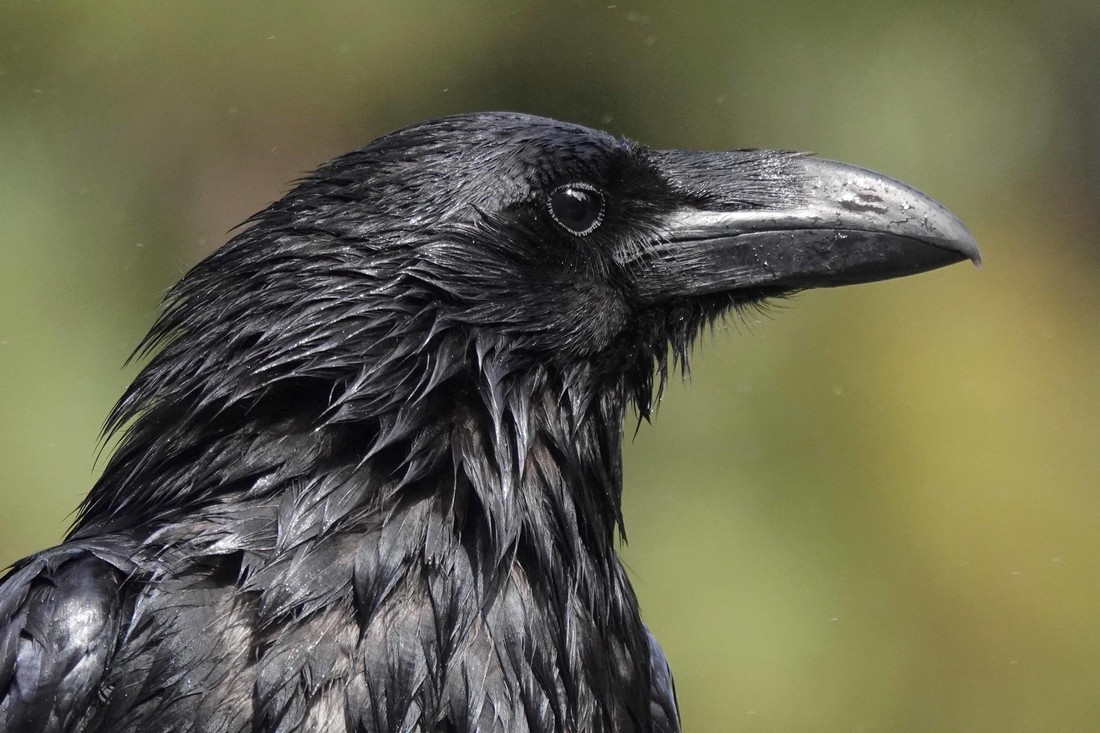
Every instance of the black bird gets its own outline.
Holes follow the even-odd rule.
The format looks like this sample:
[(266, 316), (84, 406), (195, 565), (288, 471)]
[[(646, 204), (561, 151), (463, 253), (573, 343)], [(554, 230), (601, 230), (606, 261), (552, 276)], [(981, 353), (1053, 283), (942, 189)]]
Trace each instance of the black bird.
[(138, 350), (154, 354), (108, 418), (107, 429), (124, 435), (63, 544), (18, 562), (0, 586), (0, 731), (270, 731), (547, 732), (678, 731), (678, 715), (668, 664), (646, 627), (613, 543), (622, 528), (620, 447), (628, 404), (646, 419), (672, 368), (686, 360), (695, 334), (722, 314), (802, 289), (862, 282), (915, 273), (979, 256), (973, 239), (954, 215), (915, 190), (868, 171), (803, 155), (753, 150), (711, 153), (653, 149), (588, 128), (520, 114), (484, 113), (439, 119), (397, 131), (321, 167), (195, 268), (168, 293), (164, 312)]

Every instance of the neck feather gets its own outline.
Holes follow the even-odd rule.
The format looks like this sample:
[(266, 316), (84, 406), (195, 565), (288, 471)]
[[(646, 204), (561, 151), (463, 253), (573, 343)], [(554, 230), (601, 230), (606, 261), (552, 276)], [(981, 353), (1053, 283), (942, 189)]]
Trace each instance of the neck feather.
[[(611, 557), (616, 529), (621, 531), (621, 442), (626, 396), (624, 387), (584, 363), (564, 372), (545, 366), (517, 369), (509, 355), (488, 349), (458, 349), (449, 345), (426, 357), (401, 380), (412, 397), (396, 401), (392, 391), (394, 381), (379, 370), (334, 384), (311, 378), (284, 379), (247, 392), (248, 397), (204, 401), (202, 389), (154, 389), (166, 368), (155, 359), (124, 399), (137, 415), (85, 503), (74, 531), (77, 536), (109, 531), (157, 528), (230, 503), (271, 503), (283, 494), (318, 495), (310, 502), (329, 524), (387, 517), (407, 502), (435, 495), (481, 517), (494, 555), (501, 562), (522, 543), (543, 560), (567, 561), (585, 552)], [(193, 401), (160, 402), (151, 396), (161, 391), (195, 396)], [(331, 496), (339, 504), (323, 504), (321, 496)], [(474, 356), (464, 361), (459, 354), (472, 351)], [(389, 389), (376, 393), (377, 382)]]

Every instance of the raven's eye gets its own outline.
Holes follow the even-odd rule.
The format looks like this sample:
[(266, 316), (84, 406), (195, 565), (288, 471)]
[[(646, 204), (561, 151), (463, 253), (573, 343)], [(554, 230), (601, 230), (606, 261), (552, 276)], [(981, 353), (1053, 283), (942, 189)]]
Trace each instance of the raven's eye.
[(595, 230), (600, 224), (603, 218), (604, 204), (602, 195), (595, 187), (585, 183), (570, 183), (554, 188), (549, 197), (549, 211), (556, 222), (576, 236), (584, 236)]

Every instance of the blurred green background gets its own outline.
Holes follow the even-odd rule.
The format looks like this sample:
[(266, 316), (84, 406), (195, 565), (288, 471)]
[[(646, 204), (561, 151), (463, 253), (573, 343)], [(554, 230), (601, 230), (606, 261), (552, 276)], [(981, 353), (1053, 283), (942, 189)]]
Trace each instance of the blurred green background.
[(930, 193), (966, 220), (984, 249), (984, 271), (962, 265), (904, 280), (800, 296), (763, 317), (732, 321), (701, 345), (690, 386), (672, 385), (656, 420), (627, 447), (627, 556), (648, 621), (673, 662), (687, 731), (1100, 731), (1100, 143), (1100, 5), (1095, 0), (1036, 3), (790, 0), (770, 3), (245, 3), (3, 2), (0, 26), (0, 565), (58, 541), (95, 475), (96, 437), (103, 418), (135, 370), (122, 362), (154, 319), (160, 294), (247, 217), (320, 162), (396, 127), (433, 116), (480, 109), (517, 109), (583, 122), (660, 147), (802, 149), (883, 171)]

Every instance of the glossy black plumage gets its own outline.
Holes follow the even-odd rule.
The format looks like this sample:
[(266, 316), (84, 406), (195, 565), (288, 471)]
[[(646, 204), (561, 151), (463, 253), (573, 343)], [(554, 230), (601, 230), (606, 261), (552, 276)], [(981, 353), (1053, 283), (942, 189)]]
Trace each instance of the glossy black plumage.
[[(684, 359), (700, 327), (732, 308), (802, 288), (905, 274), (977, 255), (957, 221), (915, 192), (889, 181), (857, 206), (842, 205), (858, 185), (840, 181), (836, 201), (814, 199), (815, 159), (765, 151), (704, 154), (654, 150), (583, 127), (500, 112), (445, 118), (393, 133), (322, 167), (180, 280), (143, 348), (153, 355), (108, 420), (125, 437), (85, 502), (66, 544), (21, 561), (0, 587), (0, 730), (13, 731), (678, 731), (678, 718), (669, 665), (647, 629), (613, 543), (622, 523), (620, 447), (628, 402), (646, 417), (674, 358)], [(919, 232), (871, 219), (912, 194), (933, 222)], [(552, 193), (568, 183), (597, 192), (572, 195), (573, 210), (555, 216)], [(855, 249), (833, 236), (860, 231)]]

